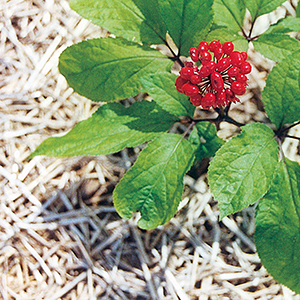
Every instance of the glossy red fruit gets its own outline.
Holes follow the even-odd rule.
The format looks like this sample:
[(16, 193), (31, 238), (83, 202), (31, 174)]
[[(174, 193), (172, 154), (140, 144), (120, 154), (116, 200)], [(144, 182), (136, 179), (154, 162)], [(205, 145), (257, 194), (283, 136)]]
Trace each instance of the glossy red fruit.
[(215, 101), (215, 95), (213, 93), (209, 92), (208, 93), (207, 92), (203, 98), (202, 97), (201, 106), (205, 109), (207, 109), (214, 105)]
[(217, 64), (216, 69), (220, 72), (224, 71), (225, 70), (231, 65), (231, 61), (230, 57), (225, 57), (220, 60), (219, 61)]
[(179, 73), (180, 73), (180, 76), (184, 79), (189, 80), (190, 78), (194, 73), (194, 71), (192, 67), (186, 67), (186, 66), (182, 68)]
[(246, 89), (243, 83), (236, 81), (231, 84), (231, 88), (232, 92), (236, 94), (237, 95), (243, 95), (246, 91)]
[(209, 76), (214, 70), (215, 72), (216, 67), (216, 63), (213, 61), (211, 61), (207, 63), (202, 66), (199, 71), (199, 75), (204, 78), (205, 77)]
[(199, 44), (198, 49), (199, 53), (203, 51), (208, 51), (208, 46), (209, 46), (207, 42), (205, 41), (201, 41)]
[(222, 48), (222, 46), (220, 42), (221, 41), (214, 40), (212, 41), (211, 41), (208, 47), (208, 51), (209, 49), (211, 52), (215, 52), (213, 51), (217, 48)]
[(235, 80), (244, 84), (246, 83), (248, 79), (246, 75), (242, 74), (238, 74), (235, 78), (237, 79)]
[(223, 105), (225, 105), (226, 101), (226, 94), (224, 90), (223, 90), (219, 92), (218, 91), (215, 97), (216, 101), (215, 99), (215, 107)]
[(197, 96), (191, 97), (190, 98), (190, 102), (195, 106), (200, 106), (201, 104), (202, 96), (199, 94), (195, 95)]
[(232, 42), (230, 41), (223, 43), (222, 47), (224, 54), (229, 55), (231, 54), (234, 49), (234, 46)]
[(240, 67), (240, 73), (243, 74), (249, 74), (251, 72), (252, 68), (249, 62), (243, 62)]
[(191, 47), (189, 51), (189, 54), (191, 58), (194, 62), (197, 62), (199, 59), (199, 52), (197, 48), (193, 47)]
[(176, 78), (176, 80), (175, 85), (178, 92), (183, 93), (182, 88), (182, 87), (186, 82), (187, 84), (187, 80), (184, 79), (180, 76)]
[(234, 92), (230, 89), (225, 89), (226, 100), (232, 102), (234, 100), (235, 96)]
[(200, 59), (203, 65), (204, 64), (212, 60), (212, 55), (207, 51), (204, 51), (200, 52)]
[(202, 78), (199, 74), (195, 74), (190, 77), (190, 81), (191, 83), (196, 85), (201, 83), (202, 79)]
[(231, 61), (233, 66), (239, 67), (243, 62), (244, 61), (243, 57), (240, 52), (236, 51), (233, 51), (230, 55)]
[(237, 76), (238, 73), (239, 75), (239, 68), (237, 67), (232, 67), (228, 69), (227, 74), (229, 77), (233, 77)]
[(199, 70), (199, 69), (195, 64), (193, 67), (193, 71), (196, 72), (200, 71)]
[(192, 84), (188, 82), (186, 83), (182, 86), (182, 90), (184, 94), (190, 97), (196, 96), (199, 92), (199, 90), (198, 86)]
[(186, 67), (193, 68), (194, 67), (194, 63), (189, 61), (185, 61), (187, 62), (184, 62), (184, 66)]
[(214, 90), (218, 91), (222, 91), (224, 88), (224, 82), (222, 78), (221, 74), (215, 71), (215, 72), (212, 73), (210, 77), (211, 83)]
[(224, 53), (222, 48), (221, 47), (219, 48), (215, 48), (214, 53), (215, 58), (218, 60), (220, 60)]
[(240, 52), (242, 56), (244, 62), (246, 60), (248, 56), (246, 52)]

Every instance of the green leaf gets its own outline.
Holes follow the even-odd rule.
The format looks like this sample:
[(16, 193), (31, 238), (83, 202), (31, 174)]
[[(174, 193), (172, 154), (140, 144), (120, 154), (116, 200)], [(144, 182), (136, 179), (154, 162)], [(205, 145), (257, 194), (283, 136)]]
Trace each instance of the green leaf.
[(172, 66), (173, 62), (156, 50), (119, 38), (99, 38), (85, 41), (67, 48), (60, 56), (59, 65), (60, 72), (65, 76), (70, 86), (78, 93), (94, 101), (113, 101), (117, 99), (122, 99), (137, 94), (140, 90), (140, 85), (139, 80), (142, 76), (156, 73), (159, 71), (168, 73)]
[(284, 2), (286, 1), (284, 0), (245, 0), (246, 6), (250, 13), (252, 18), (252, 21), (256, 20), (257, 18), (258, 17), (264, 14), (266, 14), (273, 11)]
[(197, 160), (200, 161), (204, 158), (209, 157), (213, 157), (218, 149), (224, 144), (224, 140), (218, 137), (217, 135), (217, 131), (215, 125), (209, 122), (198, 122), (195, 127), (194, 127), (192, 132), (189, 137), (189, 141), (197, 147), (197, 149), (195, 153), (196, 157)]
[(141, 215), (138, 226), (143, 229), (149, 229), (154, 228), (167, 222), (173, 217), (176, 212), (182, 196), (183, 186), (183, 176), (189, 170), (194, 159), (194, 149), (193, 145), (179, 135), (173, 134), (162, 134), (149, 143), (145, 149), (143, 149), (134, 165), (124, 176), (113, 192), (114, 206), (121, 217), (128, 219), (132, 216), (132, 212), (140, 211)]
[(149, 0), (147, 1), (141, 0), (71, 0), (71, 7), (84, 17), (90, 20), (95, 24), (105, 28), (117, 36), (121, 36), (129, 40), (149, 44), (166, 44), (166, 33), (168, 32), (183, 55), (187, 55), (189, 48), (200, 42), (206, 34), (211, 25), (213, 17), (212, 6), (213, 0), (167, 0)]
[(157, 0), (149, 0), (147, 1), (139, 0), (71, 0), (70, 3), (71, 8), (76, 11), (85, 18), (93, 22), (93, 23), (106, 29), (117, 36), (121, 36), (129, 40), (151, 44), (162, 44), (165, 39), (167, 30), (161, 16), (159, 9)]
[(296, 9), (296, 17), (298, 17), (299, 19), (300, 15), (300, 7), (299, 3), (300, 5), (299, 1)]
[(300, 42), (295, 39), (287, 35), (283, 34), (275, 33), (269, 34), (262, 34), (258, 39), (253, 41), (253, 44), (256, 50), (266, 57), (274, 61), (278, 62), (285, 58), (289, 56), (296, 51), (300, 49)]
[(300, 293), (300, 199), (300, 167), (298, 163), (289, 160), (285, 158), (286, 165), (282, 160), (280, 163), (269, 191), (259, 203), (256, 218), (256, 227), (255, 238), (258, 254), (264, 266), (273, 277), (279, 282), (285, 285), (297, 293)]
[(220, 210), (220, 218), (236, 212), (258, 201), (269, 189), (278, 160), (278, 146), (274, 138), (274, 134), (272, 130), (264, 124), (260, 123), (253, 123), (243, 127), (242, 133), (234, 137), (221, 147), (217, 152), (209, 167), (209, 184), (214, 197), (218, 202)]
[(197, 47), (200, 41), (202, 41), (210, 28), (212, 24), (213, 16), (213, 12), (212, 8), (213, 0), (167, 0), (169, 1), (162, 0), (158, 0), (162, 16), (167, 28), (168, 32), (180, 51), (180, 54), (187, 56), (188, 52), (191, 47)]
[(213, 7), (214, 13), (214, 21), (216, 25), (228, 27), (231, 31), (235, 32), (239, 32), (243, 26), (243, 23), (245, 15), (246, 10), (245, 5), (243, 0), (215, 0), (214, 3)]
[(265, 88), (262, 93), (262, 100), (265, 105), (265, 109), (271, 121), (279, 128), (283, 125), (288, 123), (292, 124), (296, 121), (300, 120), (300, 90), (298, 82), (299, 82), (300, 62), (300, 51), (297, 51), (287, 58), (283, 60), (276, 66), (272, 70), (267, 79)]
[(267, 34), (272, 33), (283, 33), (296, 32), (300, 32), (300, 18), (296, 18), (291, 16), (288, 16), (284, 18), (279, 20), (276, 24), (274, 24), (271, 26), (269, 28), (265, 33)]
[(212, 40), (220, 40), (221, 44), (227, 41), (232, 41), (234, 45), (234, 49), (238, 51), (243, 51), (247, 52), (248, 48), (248, 42), (244, 37), (237, 33), (229, 29), (225, 28), (218, 28), (214, 30), (209, 32), (206, 38), (206, 40), (209, 44)]
[(162, 107), (165, 110), (172, 114), (179, 116), (188, 116), (192, 117), (196, 107), (191, 104), (187, 96), (178, 92), (175, 87), (175, 83), (177, 76), (171, 73), (157, 73), (142, 77), (140, 81), (145, 90), (150, 96), (154, 98), (156, 103)]
[(89, 155), (96, 155), (107, 154), (119, 151), (126, 147), (133, 147), (143, 143), (168, 130), (175, 122), (179, 120), (176, 116), (172, 115), (165, 111), (153, 101), (144, 101), (134, 103), (128, 109), (119, 103), (110, 103), (102, 106), (88, 119), (80, 122), (68, 133), (61, 137), (52, 137), (46, 140), (31, 154), (30, 158), (39, 155), (57, 156), (58, 157), (66, 156)]

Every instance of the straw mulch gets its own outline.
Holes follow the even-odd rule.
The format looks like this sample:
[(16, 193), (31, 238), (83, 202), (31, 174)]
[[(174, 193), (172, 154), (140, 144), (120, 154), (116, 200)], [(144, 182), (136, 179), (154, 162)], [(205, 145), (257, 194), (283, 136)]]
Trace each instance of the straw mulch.
[[(0, 294), (3, 300), (110, 299), (244, 299), (300, 299), (293, 292), (275, 282), (261, 265), (253, 243), (254, 221), (254, 208), (249, 208), (234, 216), (218, 221), (218, 208), (207, 187), (207, 176), (203, 170), (196, 170), (185, 177), (185, 190), (179, 212), (168, 224), (151, 231), (142, 231), (135, 226), (136, 217), (129, 221), (121, 220), (112, 205), (112, 191), (122, 175), (134, 163), (140, 148), (125, 150), (115, 155), (94, 157), (54, 158), (36, 157), (29, 162), (25, 160), (41, 141), (53, 135), (67, 132), (77, 122), (90, 116), (99, 106), (73, 93), (57, 70), (58, 56), (67, 46), (85, 39), (107, 35), (106, 31), (94, 26), (71, 11), (66, 0), (2, 0), (0, 8), (0, 100)], [(256, 66), (250, 84), (251, 90), (235, 108), (236, 118), (242, 122), (244, 110), (251, 119), (265, 119), (260, 107), (259, 93), (270, 66), (261, 56), (252, 61)], [(286, 148), (296, 154), (298, 144), (287, 143)]]

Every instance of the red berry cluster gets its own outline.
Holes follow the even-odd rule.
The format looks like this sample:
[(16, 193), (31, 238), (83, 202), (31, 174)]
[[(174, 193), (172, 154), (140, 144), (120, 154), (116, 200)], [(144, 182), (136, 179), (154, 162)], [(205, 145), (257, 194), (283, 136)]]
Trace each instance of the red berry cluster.
[[(239, 100), (235, 95), (242, 95), (246, 92), (247, 78), (246, 74), (251, 73), (251, 67), (250, 63), (246, 61), (247, 57), (247, 52), (242, 52), (234, 51), (234, 46), (232, 42), (226, 42), (222, 44), (218, 41), (214, 40), (208, 44), (206, 41), (201, 41), (198, 48), (193, 47), (188, 51), (193, 62), (186, 62), (184, 67), (180, 70), (180, 75), (176, 80), (176, 88), (179, 92), (189, 96), (191, 103), (196, 106), (201, 106), (206, 109), (219, 107), (223, 105), (227, 105), (231, 102), (238, 102)], [(197, 62), (202, 63), (197, 67)]]

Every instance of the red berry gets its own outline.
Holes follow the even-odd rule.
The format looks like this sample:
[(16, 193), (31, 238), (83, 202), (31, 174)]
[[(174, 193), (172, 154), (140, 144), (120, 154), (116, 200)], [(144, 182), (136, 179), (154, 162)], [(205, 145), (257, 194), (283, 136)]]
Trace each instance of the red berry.
[(207, 109), (211, 107), (215, 102), (215, 95), (213, 93), (209, 92), (208, 93), (207, 92), (203, 98), (202, 97), (201, 106), (205, 109)]
[(231, 61), (230, 57), (225, 57), (220, 60), (219, 61), (217, 64), (216, 69), (220, 72), (224, 71), (225, 70), (231, 65)]
[(195, 64), (193, 67), (193, 71), (196, 72), (200, 71), (199, 70), (199, 69)]
[(198, 74), (194, 74), (190, 77), (190, 81), (191, 83), (196, 85), (201, 83), (202, 79), (202, 77)]
[(226, 99), (227, 101), (231, 101), (232, 102), (234, 100), (235, 96), (234, 92), (230, 89), (225, 89)]
[(230, 41), (223, 43), (222, 48), (224, 52), (226, 55), (230, 55), (234, 48), (234, 46), (232, 42)]
[(198, 49), (199, 53), (203, 51), (208, 51), (208, 43), (205, 41), (201, 41), (199, 44)]
[(237, 103), (235, 102), (240, 102), (240, 99), (236, 97), (235, 97), (232, 102)]
[(231, 61), (233, 66), (237, 66), (238, 67), (242, 64), (244, 60), (243, 61), (243, 57), (240, 52), (236, 51), (233, 51), (230, 55)]
[(206, 51), (202, 51), (201, 53), (200, 51), (200, 57), (201, 57), (200, 59), (202, 63), (203, 64), (207, 62), (211, 61), (212, 57), (210, 53)]
[(239, 75), (239, 68), (237, 67), (230, 67), (232, 68), (228, 69), (227, 73), (229, 77), (233, 77), (237, 76), (238, 73)]
[(248, 79), (246, 75), (242, 74), (238, 74), (236, 77), (236, 81), (240, 82), (244, 84), (246, 83)]
[(215, 52), (213, 51), (217, 48), (221, 48), (222, 46), (220, 42), (221, 41), (214, 40), (210, 42), (208, 49), (212, 52)]
[(184, 67), (180, 70), (179, 74), (180, 72), (180, 76), (184, 79), (189, 80), (190, 78), (194, 73), (194, 72), (193, 68), (189, 67)]
[(224, 88), (224, 82), (222, 78), (221, 74), (215, 71), (215, 72), (212, 73), (210, 77), (211, 83), (214, 90), (218, 91), (222, 91)]
[(216, 98), (215, 103), (215, 107), (220, 106), (225, 104), (226, 100), (226, 94), (224, 90), (223, 90), (219, 92), (218, 91), (215, 97)]
[(191, 58), (194, 62), (197, 62), (199, 59), (199, 52), (197, 48), (193, 47), (191, 47), (189, 51), (189, 54)]
[(194, 63), (189, 61), (185, 61), (187, 62), (184, 62), (184, 66), (186, 67), (193, 68), (194, 67)]
[(183, 79), (180, 75), (179, 77), (177, 77), (175, 85), (178, 92), (183, 93), (182, 88), (182, 87), (186, 82), (187, 84), (187, 80)]
[(240, 52), (240, 53), (242, 56), (244, 62), (246, 60), (248, 56), (246, 52)]
[(207, 63), (202, 66), (199, 71), (199, 75), (204, 78), (205, 77), (209, 76), (216, 68), (216, 63), (213, 61), (211, 61)]
[(220, 48), (215, 48), (214, 52), (213, 50), (215, 58), (218, 60), (220, 60), (223, 55), (223, 50), (220, 46)]
[(241, 82), (236, 81), (231, 84), (231, 88), (232, 92), (236, 94), (237, 95), (242, 95), (246, 92), (246, 88), (245, 87)]
[(182, 87), (182, 90), (184, 94), (190, 97), (196, 96), (199, 92), (199, 90), (198, 86), (191, 84), (189, 82), (185, 83)]
[(201, 105), (202, 96), (199, 94), (195, 95), (197, 96), (190, 97), (190, 101), (194, 106), (198, 106)]
[(251, 72), (252, 68), (249, 62), (243, 62), (240, 67), (240, 73), (243, 74), (249, 74)]

